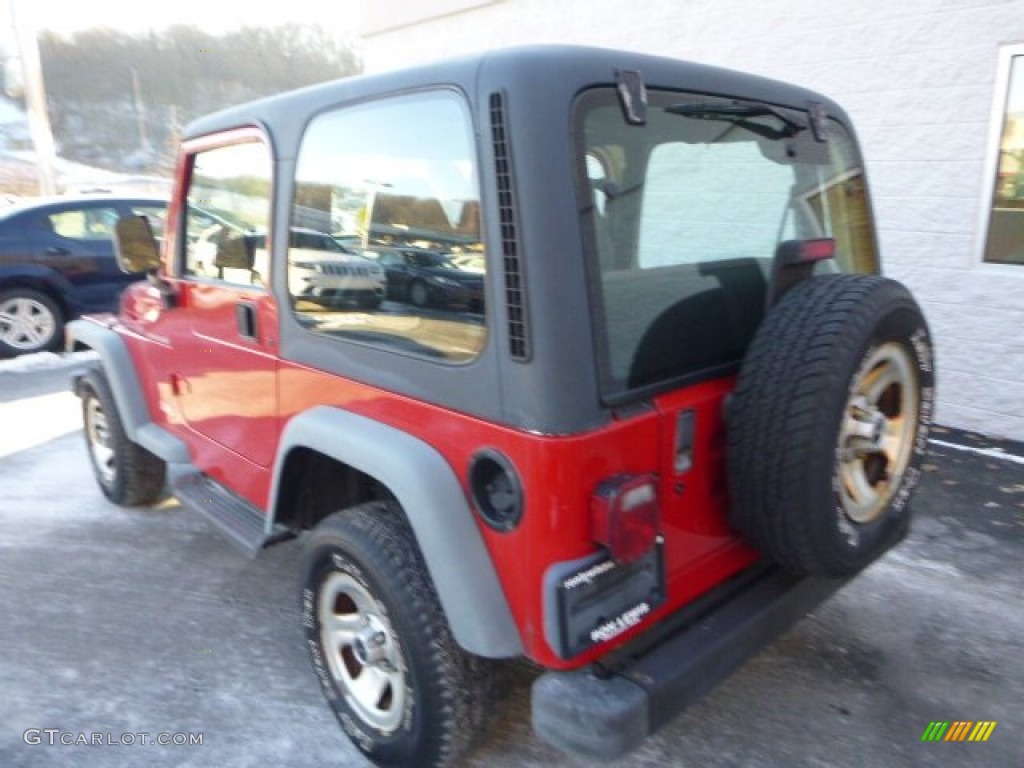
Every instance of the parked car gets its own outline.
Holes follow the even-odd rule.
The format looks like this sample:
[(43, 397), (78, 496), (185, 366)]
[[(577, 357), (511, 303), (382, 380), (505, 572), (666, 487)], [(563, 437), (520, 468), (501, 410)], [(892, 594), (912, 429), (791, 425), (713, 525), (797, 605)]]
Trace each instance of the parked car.
[(418, 307), (424, 307), (434, 305), (443, 307), (462, 306), (481, 313), (484, 305), (483, 270), (465, 268), (454, 261), (451, 254), (406, 247), (378, 251), (377, 260), (384, 268), (387, 279), (387, 291), (389, 298), (408, 302)]
[(374, 309), (379, 307), (385, 295), (387, 281), (384, 268), (378, 263), (344, 246), (329, 234), (309, 229), (293, 227), (290, 234), (288, 266), (289, 270), (289, 284), (294, 286), (293, 295), (296, 300), (305, 300), (324, 306), (340, 306), (352, 301), (361, 308)]
[(153, 198), (123, 198), (105, 196), (63, 197), (19, 202), (0, 209), (0, 357), (55, 349), (61, 344), (65, 323), (86, 312), (104, 312), (116, 309), (118, 296), (127, 284), (139, 279), (139, 275), (126, 274), (116, 264), (112, 240), (115, 225), (122, 216), (146, 215), (159, 235), (166, 212), (166, 201)]
[[(541, 739), (595, 762), (626, 753), (900, 541), (908, 531), (935, 398), (932, 345), (924, 316), (907, 288), (882, 275), (864, 163), (850, 117), (828, 97), (799, 87), (713, 67), (625, 52), (547, 47), (504, 51), (312, 87), (211, 115), (185, 129), (174, 206), (218, 195), (267, 236), (265, 282), (199, 274), (186, 215), (171, 221), (162, 252), (139, 218), (118, 222), (118, 249), (125, 265), (158, 273), (128, 290), (116, 321), (77, 320), (73, 340), (97, 350), (101, 362), (75, 381), (82, 403), (86, 449), (101, 492), (118, 505), (151, 504), (166, 488), (252, 555), (292, 535), (303, 538), (299, 620), (316, 678), (341, 727), (360, 751), (380, 766), (459, 766), (492, 713), (494, 660), (525, 658), (543, 670), (532, 684), (532, 726)], [(467, 283), (443, 253), (475, 253), (486, 314), (391, 303), (359, 313), (308, 305), (289, 262), (297, 250), (285, 228), (320, 219), (369, 252), (395, 253), (395, 276), (433, 278), (436, 298)]]

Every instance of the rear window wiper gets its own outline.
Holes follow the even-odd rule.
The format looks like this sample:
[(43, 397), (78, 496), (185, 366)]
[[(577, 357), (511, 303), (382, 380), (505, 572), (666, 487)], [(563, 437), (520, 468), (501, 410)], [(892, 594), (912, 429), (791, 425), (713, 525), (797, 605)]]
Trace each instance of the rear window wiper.
[[(666, 112), (697, 119), (712, 120), (731, 123), (770, 140), (778, 140), (792, 137), (801, 131), (806, 130), (808, 126), (792, 118), (777, 108), (764, 104), (739, 104), (694, 103), (670, 105), (664, 108)], [(782, 123), (782, 128), (777, 129), (749, 118), (771, 116)]]

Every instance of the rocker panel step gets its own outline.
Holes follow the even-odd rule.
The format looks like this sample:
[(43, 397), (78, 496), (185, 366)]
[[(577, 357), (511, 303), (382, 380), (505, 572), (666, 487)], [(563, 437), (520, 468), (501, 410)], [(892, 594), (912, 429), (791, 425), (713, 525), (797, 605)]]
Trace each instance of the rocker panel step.
[(188, 473), (175, 480), (172, 486), (175, 495), (183, 506), (204, 516), (224, 535), (250, 557), (254, 557), (263, 548), (291, 536), (290, 530), (276, 524), (269, 536), (266, 531), (266, 518), (258, 508), (208, 477), (198, 473)]

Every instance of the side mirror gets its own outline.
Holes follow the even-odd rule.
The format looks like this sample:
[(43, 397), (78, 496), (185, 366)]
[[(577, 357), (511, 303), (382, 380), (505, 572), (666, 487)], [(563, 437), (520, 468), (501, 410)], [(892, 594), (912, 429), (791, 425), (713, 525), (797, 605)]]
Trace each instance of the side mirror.
[(219, 269), (239, 269), (248, 270), (253, 268), (254, 260), (253, 243), (247, 238), (243, 236), (232, 236), (220, 241), (217, 246), (213, 265)]
[(123, 217), (116, 223), (114, 243), (116, 260), (122, 271), (131, 274), (147, 273), (156, 270), (160, 264), (159, 248), (148, 219), (141, 215)]

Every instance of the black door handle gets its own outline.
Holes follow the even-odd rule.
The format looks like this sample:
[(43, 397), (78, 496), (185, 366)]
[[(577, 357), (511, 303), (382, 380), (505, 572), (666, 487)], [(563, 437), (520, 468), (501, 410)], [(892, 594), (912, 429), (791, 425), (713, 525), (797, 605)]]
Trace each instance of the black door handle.
[(62, 247), (51, 246), (46, 249), (46, 255), (67, 255), (71, 252), (67, 249)]
[(258, 341), (258, 332), (255, 305), (245, 302), (241, 302), (236, 305), (236, 318), (240, 335), (244, 338), (254, 341)]

